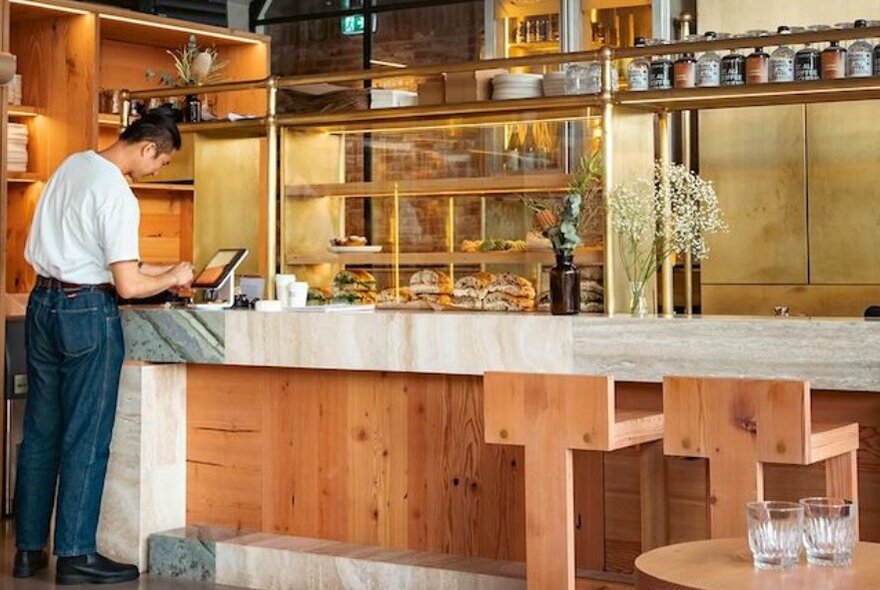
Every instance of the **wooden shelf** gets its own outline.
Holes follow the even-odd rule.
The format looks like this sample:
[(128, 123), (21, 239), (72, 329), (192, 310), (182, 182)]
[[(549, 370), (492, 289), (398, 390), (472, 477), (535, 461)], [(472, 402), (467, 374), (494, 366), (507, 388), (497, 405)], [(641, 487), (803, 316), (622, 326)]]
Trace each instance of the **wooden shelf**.
[[(453, 252), (400, 253), (400, 265), (416, 265), (437, 266), (449, 264), (465, 265), (494, 264), (535, 264), (552, 265), (556, 261), (552, 251), (526, 251), (524, 252), (481, 252), (475, 253)], [(288, 266), (330, 264), (365, 265), (393, 265), (393, 254), (389, 252), (373, 254), (337, 254), (326, 252), (327, 253), (305, 254), (289, 253), (285, 259)], [(603, 248), (594, 247), (578, 249), (575, 259), (577, 265), (603, 265)]]
[(45, 113), (44, 109), (38, 107), (21, 105), (16, 106), (10, 105), (8, 108), (8, 113), (9, 117), (24, 118), (32, 118), (41, 115)]
[(98, 113), (98, 122), (99, 126), (108, 127), (121, 127), (120, 115), (116, 114), (108, 113)]
[(147, 191), (151, 190), (164, 191), (194, 192), (194, 184), (182, 184), (153, 182), (142, 182), (129, 184), (133, 191)]
[(400, 130), (426, 128), (479, 126), (510, 122), (555, 120), (566, 121), (585, 118), (599, 113), (590, 111), (602, 106), (601, 98), (595, 95), (575, 95), (577, 96), (545, 97), (513, 100), (481, 101), (466, 103), (347, 111), (334, 113), (288, 114), (277, 117), (279, 125), (297, 128), (309, 128), (323, 132), (350, 133), (384, 130)]
[(551, 192), (565, 191), (569, 185), (568, 175), (543, 173), (488, 177), (389, 181), (287, 186), (285, 193), (288, 197), (299, 198), (338, 197), (386, 197), (393, 196), (396, 190), (399, 196), (440, 196)]
[(41, 176), (37, 173), (30, 172), (20, 173), (10, 172), (7, 176), (8, 182), (17, 183), (33, 183), (41, 181)]
[(267, 126), (267, 119), (264, 117), (255, 117), (235, 121), (225, 120), (208, 121), (197, 123), (184, 123), (178, 124), (178, 128), (181, 133), (202, 133), (217, 136), (240, 137), (260, 137), (266, 134)]
[(619, 105), (656, 111), (667, 110), (671, 111), (696, 110), (831, 102), (841, 102), (880, 99), (880, 78), (850, 78), (850, 79), (803, 82), (771, 83), (767, 84), (659, 91), (629, 91), (618, 93), (616, 101)]
[(508, 45), (508, 50), (515, 50), (546, 53), (557, 53), (561, 51), (561, 45), (559, 40), (555, 41), (536, 42), (514, 43)]

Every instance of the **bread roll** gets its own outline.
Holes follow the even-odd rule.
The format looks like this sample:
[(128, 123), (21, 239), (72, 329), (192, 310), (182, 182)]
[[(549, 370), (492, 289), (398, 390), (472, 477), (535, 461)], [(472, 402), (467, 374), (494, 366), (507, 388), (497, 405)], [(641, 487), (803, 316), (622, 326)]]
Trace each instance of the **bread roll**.
[(517, 297), (503, 292), (497, 291), (488, 294), (484, 301), (484, 309), (491, 311), (526, 311), (535, 309), (535, 302), (534, 298), (528, 297)]
[(484, 272), (480, 272), (473, 275), (463, 277), (456, 282), (453, 294), (456, 299), (461, 298), (474, 298), (481, 299), (485, 297), (488, 292), (488, 288), (494, 279), (494, 275)]
[(412, 293), (408, 287), (402, 287), (399, 289), (391, 288), (385, 289), (378, 294), (377, 300), (377, 304), (383, 304), (406, 303), (412, 301), (413, 299)]
[(532, 283), (528, 280), (519, 276), (507, 273), (503, 273), (496, 276), (488, 288), (489, 293), (504, 293), (517, 298), (521, 298), (534, 299), (536, 294)]

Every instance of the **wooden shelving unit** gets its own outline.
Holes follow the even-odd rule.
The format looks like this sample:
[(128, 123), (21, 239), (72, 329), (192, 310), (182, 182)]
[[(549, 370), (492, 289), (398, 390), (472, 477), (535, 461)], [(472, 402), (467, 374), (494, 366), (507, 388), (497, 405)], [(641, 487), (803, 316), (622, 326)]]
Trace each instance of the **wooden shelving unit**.
[(503, 194), (515, 196), (519, 193), (556, 193), (568, 189), (568, 177), (564, 174), (537, 173), (487, 177), (412, 180), (370, 182), (355, 182), (335, 184), (323, 184), (296, 186), (288, 186), (285, 191), (286, 197), (294, 198), (337, 197), (391, 197), (396, 194), (407, 197), (420, 196), (424, 197)]
[(45, 113), (44, 109), (33, 106), (19, 105), (10, 105), (8, 108), (8, 114), (10, 118), (31, 118), (36, 117)]
[[(552, 251), (502, 251), (498, 252), (444, 252), (400, 253), (399, 258), (400, 265), (415, 265), (438, 266), (453, 264), (457, 265), (508, 264), (533, 264), (552, 265), (555, 259)], [(294, 265), (343, 264), (348, 265), (390, 265), (394, 263), (394, 255), (389, 252), (375, 253), (371, 254), (367, 253), (338, 254), (327, 252), (310, 254), (287, 253), (287, 264)], [(602, 248), (581, 248), (576, 252), (575, 262), (581, 266), (602, 264), (603, 252)]]
[[(39, 182), (47, 179), (67, 156), (78, 151), (104, 148), (117, 139), (120, 126), (118, 114), (98, 113), (99, 101), (98, 90), (143, 89), (145, 70), (173, 71), (173, 63), (166, 51), (179, 49), (193, 33), (201, 46), (213, 46), (229, 64), (226, 73), (228, 83), (263, 78), (269, 75), (269, 37), (70, 0), (0, 0), (0, 14), (8, 15), (7, 36), (0, 48), (17, 55), (25, 105), (9, 107), (10, 119), (30, 126), (28, 174), (0, 174), (8, 194), (8, 230), (6, 241), (6, 292), (27, 292), (33, 283), (33, 271), (23, 258), (24, 245), (41, 188)], [(169, 262), (191, 260), (204, 251), (220, 247), (212, 229), (229, 208), (255, 209), (256, 188), (249, 190), (232, 182), (229, 192), (210, 178), (221, 176), (215, 168), (205, 175), (209, 180), (200, 186), (198, 207), (193, 171), (201, 169), (193, 159), (194, 149), (183, 150), (154, 182), (132, 184), (141, 208), (141, 255), (145, 260)], [(217, 113), (250, 113), (265, 116), (265, 92), (245, 92), (216, 98)], [(229, 160), (241, 158), (236, 149), (222, 142), (213, 144), (208, 165), (217, 161), (216, 168), (229, 169)], [(194, 135), (184, 137), (188, 149), (198, 140)], [(247, 179), (255, 187), (259, 186), (258, 173)], [(260, 164), (259, 155), (246, 161), (255, 167)], [(200, 133), (211, 133), (210, 128), (199, 128)]]
[(16, 183), (29, 184), (38, 182), (42, 180), (40, 174), (33, 172), (18, 173), (16, 172), (9, 172), (7, 175), (7, 181), (11, 183)]

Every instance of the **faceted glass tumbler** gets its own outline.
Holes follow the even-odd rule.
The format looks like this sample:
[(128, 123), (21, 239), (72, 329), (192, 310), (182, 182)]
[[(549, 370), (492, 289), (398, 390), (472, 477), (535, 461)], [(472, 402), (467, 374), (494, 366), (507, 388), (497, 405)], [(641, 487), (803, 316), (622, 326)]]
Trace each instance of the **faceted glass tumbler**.
[(761, 501), (747, 503), (748, 536), (754, 564), (757, 569), (768, 570), (786, 570), (794, 568), (797, 564), (800, 552), (803, 527), (804, 509), (800, 504), (791, 502)]
[(853, 503), (839, 498), (817, 497), (801, 499), (800, 503), (804, 509), (805, 524), (803, 534), (803, 543), (807, 556), (808, 564), (817, 566), (846, 567), (852, 565), (852, 555), (856, 540), (855, 527), (857, 508)]

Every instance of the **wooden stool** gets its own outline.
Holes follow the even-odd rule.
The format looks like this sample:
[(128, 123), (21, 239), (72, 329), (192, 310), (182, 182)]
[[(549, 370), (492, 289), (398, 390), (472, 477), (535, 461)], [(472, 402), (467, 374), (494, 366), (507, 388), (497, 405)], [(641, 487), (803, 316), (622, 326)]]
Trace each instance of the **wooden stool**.
[[(641, 467), (642, 551), (665, 544), (667, 538), (665, 504), (665, 466), (660, 441), (663, 436), (664, 417), (661, 413), (616, 410), (613, 378), (589, 376), (489, 373), (484, 376), (484, 412), (486, 441), (490, 443), (524, 446), (525, 460), (526, 553), (527, 587), (533, 590), (575, 590), (573, 450), (605, 452), (647, 443), (642, 449)], [(649, 493), (647, 486), (658, 486), (660, 493)], [(604, 547), (600, 545), (601, 557), (604, 563)]]
[(824, 461), (826, 469), (826, 495), (858, 501), (857, 474), (858, 424), (814, 424), (811, 418), (811, 400), (809, 384), (801, 381), (669, 377), (664, 379), (663, 398), (666, 427), (664, 449), (667, 455), (707, 458), (709, 462), (709, 529), (711, 538), (746, 536), (745, 506), (747, 502), (764, 499), (763, 463), (808, 465)]

